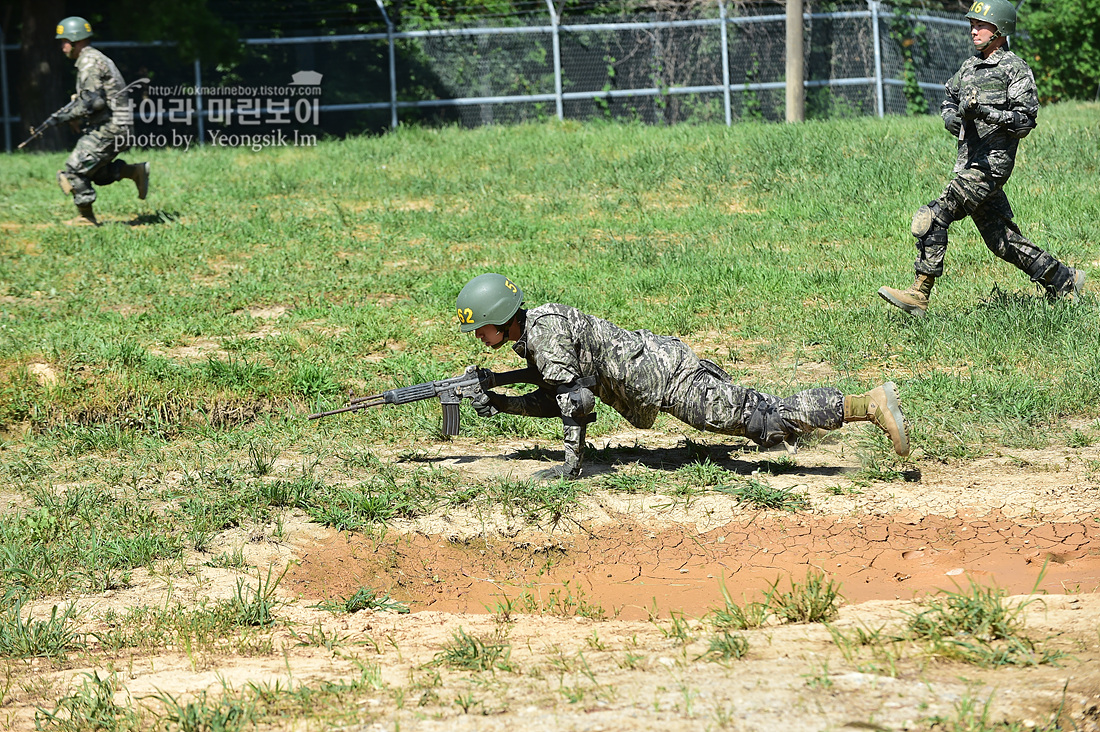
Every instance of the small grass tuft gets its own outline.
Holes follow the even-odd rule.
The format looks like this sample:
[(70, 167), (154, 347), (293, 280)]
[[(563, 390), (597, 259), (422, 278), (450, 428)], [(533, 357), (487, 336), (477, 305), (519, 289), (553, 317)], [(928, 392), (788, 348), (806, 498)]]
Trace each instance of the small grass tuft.
[(982, 586), (971, 578), (967, 590), (943, 592), (943, 596), (927, 600), (925, 609), (916, 613), (908, 613), (907, 631), (912, 639), (927, 643), (931, 653), (986, 667), (1013, 665), (1028, 666), (1055, 663), (1065, 655), (1059, 651), (1045, 650), (1023, 632), (1023, 613), (1026, 607), (1037, 600), (1033, 598), (1010, 606), (1005, 602), (1006, 592), (999, 588)]
[(428, 665), (433, 666), (446, 666), (454, 669), (478, 671), (512, 670), (509, 661), (512, 646), (503, 642), (498, 633), (485, 639), (468, 634), (461, 627), (454, 634), (451, 641), (442, 648)]
[(368, 609), (400, 613), (410, 613), (409, 607), (402, 603), (392, 600), (387, 593), (380, 592), (368, 587), (362, 587), (348, 597), (342, 600), (325, 600), (311, 607), (322, 609), (332, 612), (349, 613), (349, 614)]
[(838, 606), (841, 599), (839, 592), (839, 585), (829, 578), (822, 572), (810, 568), (803, 584), (790, 580), (790, 591), (781, 593), (778, 589), (779, 581), (778, 577), (766, 593), (766, 603), (784, 623), (818, 623), (834, 619), (839, 613)]
[(774, 488), (766, 483), (755, 478), (751, 478), (741, 484), (730, 486), (718, 485), (712, 490), (734, 496), (740, 504), (746, 504), (753, 508), (789, 511), (789, 512), (806, 510), (810, 506), (806, 495), (794, 493), (787, 489)]
[(59, 615), (58, 606), (53, 606), (49, 619), (41, 621), (28, 617), (24, 619), (22, 615), (22, 601), (16, 601), (0, 619), (0, 657), (9, 658), (26, 658), (43, 657), (63, 661), (68, 651), (82, 647), (79, 634), (67, 625), (75, 613), (75, 605), (70, 605)]
[(711, 662), (724, 663), (744, 657), (749, 650), (749, 643), (743, 636), (722, 632), (710, 640), (708, 650), (699, 655), (695, 660), (705, 660)]

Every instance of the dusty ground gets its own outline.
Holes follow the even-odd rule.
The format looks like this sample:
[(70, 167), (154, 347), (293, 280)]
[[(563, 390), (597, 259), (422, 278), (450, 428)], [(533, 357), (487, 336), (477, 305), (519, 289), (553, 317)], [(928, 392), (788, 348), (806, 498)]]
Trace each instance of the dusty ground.
[[(795, 513), (750, 510), (720, 492), (685, 498), (597, 491), (571, 516), (534, 527), (495, 513), (448, 511), (371, 536), (340, 534), (291, 515), (281, 543), (251, 541), (247, 530), (222, 535), (214, 552), (242, 549), (253, 566), (290, 567), (279, 588), (286, 603), (276, 615), (295, 624), (263, 635), (250, 652), (121, 651), (92, 653), (57, 666), (41, 660), (8, 664), (7, 699), (0, 720), (14, 730), (33, 729), (35, 707), (49, 708), (93, 669), (117, 671), (124, 689), (115, 698), (150, 705), (149, 695), (166, 691), (176, 696), (276, 684), (285, 689), (363, 677), (367, 668), (372, 682), (349, 704), (314, 710), (312, 722), (292, 711), (272, 726), (282, 729), (693, 730), (993, 729), (1002, 720), (1026, 728), (1060, 719), (1061, 729), (1100, 730), (1100, 447), (1014, 450), (978, 460), (945, 465), (922, 461), (906, 482), (854, 483), (856, 463), (847, 442), (837, 439), (798, 452), (796, 470), (768, 477), (769, 484), (806, 493), (812, 509)], [(943, 659), (916, 642), (846, 647), (823, 624), (771, 625), (741, 633), (749, 644), (745, 658), (717, 664), (704, 657), (716, 632), (704, 616), (722, 605), (721, 584), (738, 603), (754, 600), (772, 583), (785, 590), (813, 566), (841, 584), (846, 603), (833, 627), (851, 638), (862, 628), (898, 635), (923, 596), (981, 581), (1020, 595), (1037, 588), (1042, 595), (1026, 607), (1027, 634), (1045, 649), (1067, 654), (1056, 664), (987, 668)], [(76, 600), (84, 627), (95, 631), (108, 608), (187, 605), (232, 594), (241, 572), (202, 566), (209, 554), (189, 558), (189, 576), (136, 574), (131, 588)], [(469, 473), (526, 475), (546, 464), (519, 458), (527, 444), (479, 446), (460, 438), (419, 459), (425, 463)], [(434, 662), (458, 632), (508, 645), (507, 663), (493, 671), (470, 672)], [(309, 607), (326, 598), (345, 598), (363, 585), (383, 590), (412, 609), (410, 614), (365, 611), (340, 615)], [(675, 436), (652, 433), (611, 437), (624, 445), (644, 438), (644, 447), (628, 459), (674, 468), (687, 459)], [(714, 447), (712, 460), (746, 475), (777, 455)], [(56, 600), (36, 604), (35, 613), (45, 616)], [(590, 475), (625, 468), (594, 464)]]

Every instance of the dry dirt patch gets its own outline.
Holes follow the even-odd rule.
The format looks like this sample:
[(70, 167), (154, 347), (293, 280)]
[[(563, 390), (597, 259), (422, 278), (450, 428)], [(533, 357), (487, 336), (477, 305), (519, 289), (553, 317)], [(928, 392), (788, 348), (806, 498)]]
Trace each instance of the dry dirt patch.
[[(14, 681), (1, 713), (12, 729), (33, 729), (34, 706), (49, 707), (92, 670), (121, 670), (122, 698), (146, 699), (159, 689), (180, 697), (259, 685), (311, 688), (372, 673), (372, 685), (335, 709), (318, 707), (312, 724), (298, 715), (273, 724), (278, 729), (544, 730), (754, 730), (933, 729), (932, 718), (954, 719), (989, 702), (987, 720), (1044, 725), (1061, 710), (1063, 729), (1100, 730), (1100, 527), (1095, 474), (1098, 448), (1015, 451), (964, 464), (921, 464), (921, 479), (905, 483), (857, 482), (857, 460), (844, 440), (827, 441), (797, 454), (798, 468), (766, 479), (807, 494), (811, 508), (796, 513), (752, 511), (726, 495), (703, 495), (690, 502), (659, 496), (596, 491), (571, 516), (533, 526), (496, 512), (443, 511), (372, 536), (340, 533), (289, 515), (277, 542), (269, 531), (241, 530), (221, 535), (214, 553), (239, 548), (260, 571), (289, 564), (275, 631), (261, 631), (269, 652), (95, 651), (59, 667), (41, 661), (9, 664)], [(898, 646), (895, 655), (864, 649), (849, 658), (823, 624), (769, 626), (740, 633), (749, 644), (745, 658), (721, 664), (706, 658), (716, 632), (703, 615), (722, 604), (720, 581), (737, 601), (752, 600), (777, 579), (784, 590), (813, 566), (840, 582), (847, 600), (833, 626), (851, 636), (860, 628), (899, 633), (917, 598), (975, 580), (1019, 593), (1034, 588), (1044, 565), (1039, 600), (1026, 608), (1027, 633), (1045, 648), (1066, 654), (1057, 665), (982, 667), (941, 659), (916, 644)], [(203, 566), (211, 555), (194, 555), (186, 575), (135, 575), (131, 588), (77, 600), (86, 629), (96, 630), (107, 608), (198, 604), (231, 595), (239, 579), (255, 582), (257, 574)], [(462, 439), (439, 445), (419, 461), (462, 473), (526, 475), (547, 463), (530, 458), (529, 443), (482, 445)], [(507, 647), (507, 664), (486, 672), (455, 669), (439, 660), (460, 632)], [(344, 599), (363, 586), (387, 592), (414, 612), (334, 614), (314, 607), (321, 601)], [(649, 469), (673, 468), (687, 459), (675, 436), (649, 432), (638, 459)], [(775, 454), (711, 445), (711, 458), (742, 475), (764, 468)], [(340, 639), (333, 649), (301, 641), (309, 635)], [(524, 592), (544, 613), (522, 613)], [(589, 466), (595, 476), (623, 467), (597, 463)], [(630, 445), (640, 435), (610, 437)], [(48, 602), (35, 605), (37, 615), (48, 615)]]

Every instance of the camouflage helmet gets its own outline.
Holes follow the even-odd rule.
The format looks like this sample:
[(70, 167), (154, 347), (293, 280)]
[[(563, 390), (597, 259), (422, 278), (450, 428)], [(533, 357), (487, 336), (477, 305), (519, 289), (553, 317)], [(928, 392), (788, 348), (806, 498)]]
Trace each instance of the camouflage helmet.
[(973, 19), (992, 24), (996, 27), (998, 36), (1009, 36), (1015, 32), (1017, 17), (1015, 6), (1008, 0), (976, 0), (971, 6), (965, 17), (969, 19)]
[(91, 25), (86, 19), (76, 16), (70, 16), (60, 21), (57, 26), (56, 31), (56, 39), (64, 39), (74, 43), (78, 41), (90, 38), (93, 34)]
[(487, 273), (475, 277), (464, 286), (457, 297), (457, 308), (461, 332), (469, 332), (488, 324), (499, 326), (504, 325), (517, 313), (523, 302), (523, 293), (511, 280), (499, 274)]

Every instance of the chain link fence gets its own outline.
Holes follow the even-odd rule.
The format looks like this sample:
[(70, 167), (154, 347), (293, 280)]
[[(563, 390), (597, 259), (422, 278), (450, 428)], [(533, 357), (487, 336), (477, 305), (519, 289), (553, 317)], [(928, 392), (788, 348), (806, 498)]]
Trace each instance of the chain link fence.
[[(677, 11), (626, 15), (558, 15), (553, 5), (471, 26), (417, 25), (405, 30), (392, 21), (383, 0), (376, 0), (377, 7), (361, 33), (242, 39), (243, 58), (229, 70), (183, 61), (167, 43), (98, 42), (129, 80), (148, 75), (154, 84), (137, 110), (137, 142), (157, 142), (156, 134), (189, 137), (194, 144), (211, 144), (213, 131), (247, 133), (272, 130), (271, 111), (298, 102), (292, 80), (309, 71), (318, 79), (313, 113), (297, 120), (304, 131), (317, 136), (379, 131), (407, 122), (472, 126), (554, 119), (639, 121), (647, 124), (730, 123), (743, 119), (783, 120), (785, 112), (785, 17), (781, 6), (737, 6), (721, 0), (696, 4)], [(931, 11), (904, 15), (874, 0), (828, 12), (804, 14), (806, 117), (811, 118), (937, 112), (946, 81), (972, 49), (966, 21), (958, 15)], [(28, 125), (12, 115), (11, 82), (21, 72), (16, 45), (2, 46), (5, 149)], [(255, 121), (224, 113), (247, 99), (246, 108), (263, 111)]]

